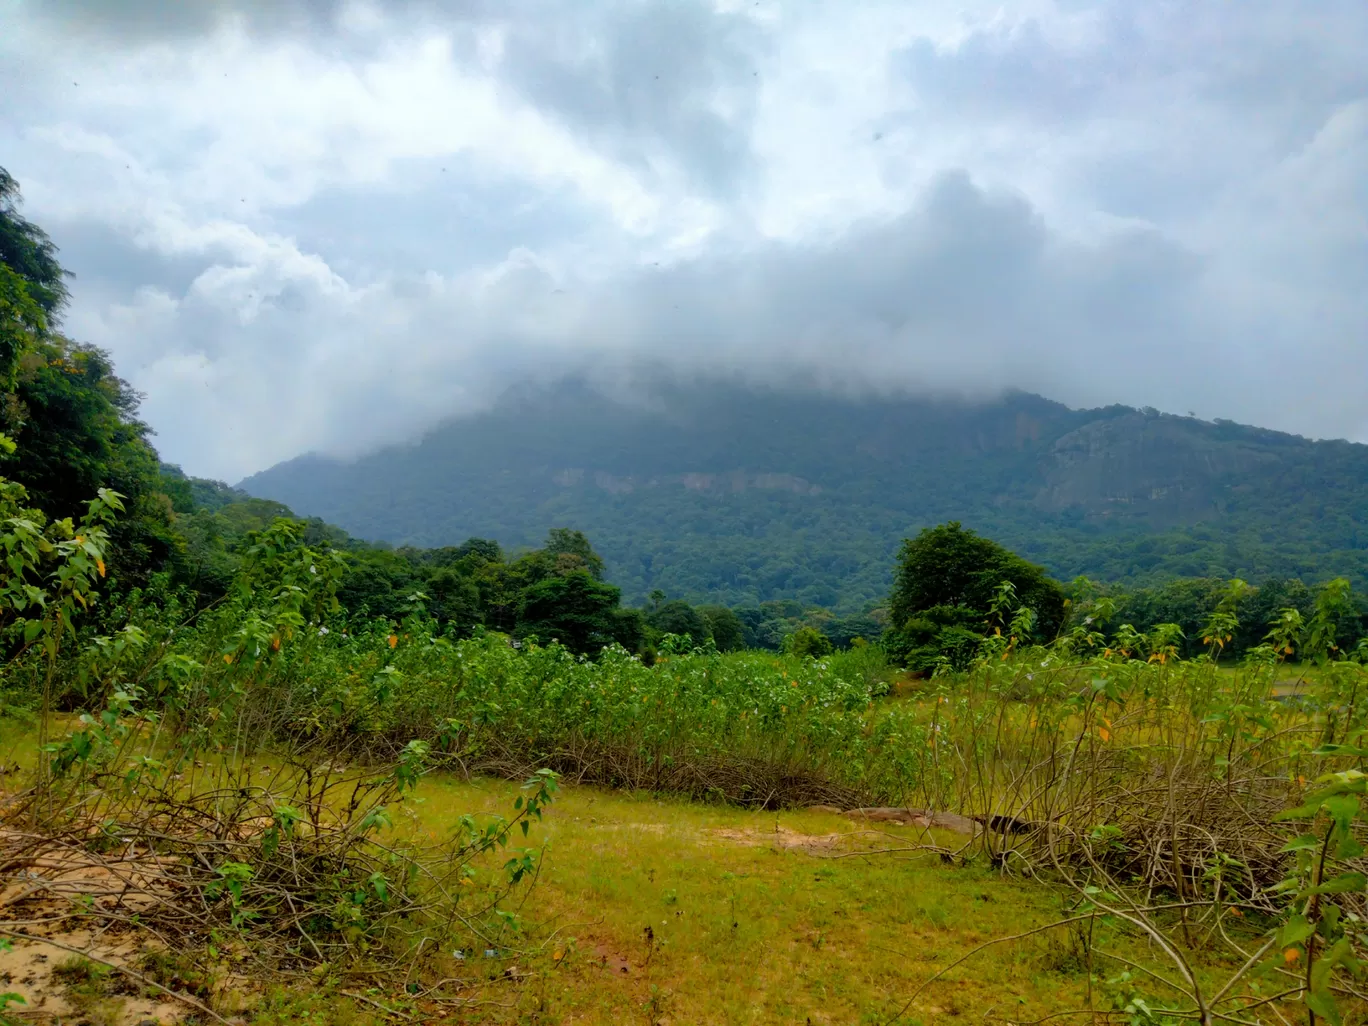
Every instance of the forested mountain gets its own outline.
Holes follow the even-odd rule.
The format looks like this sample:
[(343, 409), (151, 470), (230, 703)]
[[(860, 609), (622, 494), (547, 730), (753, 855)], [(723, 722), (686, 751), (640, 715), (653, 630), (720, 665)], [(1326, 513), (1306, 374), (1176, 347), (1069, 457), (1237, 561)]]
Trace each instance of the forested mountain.
[(1226, 422), (1215, 423), (1123, 407), (1079, 411), (1024, 392), (981, 403), (927, 397), (845, 398), (814, 391), (766, 391), (707, 381), (660, 384), (630, 402), (611, 400), (581, 382), (509, 392), (489, 412), (448, 422), (413, 445), (392, 447), (349, 462), (308, 454), (241, 481), (240, 488), (341, 526), (360, 538), (431, 547), (487, 536), (511, 547), (537, 544), (551, 527), (572, 525), (590, 536), (628, 601), (653, 592), (738, 605), (782, 597), (848, 610), (885, 597), (897, 544), (923, 526), (951, 519), (992, 535), (1064, 579), (1078, 575), (1143, 584), (1175, 576), (1368, 578), (1368, 446), (1303, 438)]

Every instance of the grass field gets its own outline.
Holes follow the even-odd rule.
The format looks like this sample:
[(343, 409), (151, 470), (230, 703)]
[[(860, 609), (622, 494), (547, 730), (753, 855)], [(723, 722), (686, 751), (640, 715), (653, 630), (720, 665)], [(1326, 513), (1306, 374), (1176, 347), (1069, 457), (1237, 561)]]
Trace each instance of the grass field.
[[(526, 935), (507, 932), (495, 958), (451, 960), (452, 974), (489, 978), (472, 1007), (447, 1010), (418, 1001), (397, 1004), (421, 1018), (445, 1013), (462, 1021), (561, 1023), (816, 1023), (1029, 1022), (1062, 1010), (1089, 1006), (1088, 969), (1065, 927), (987, 948), (907, 1002), (934, 973), (986, 942), (1042, 927), (1064, 916), (1060, 893), (1034, 881), (1007, 878), (985, 865), (946, 865), (936, 854), (897, 851), (931, 840), (956, 846), (964, 838), (902, 827), (869, 830), (840, 815), (815, 811), (752, 812), (567, 786), (532, 839), (548, 846), (540, 879), (522, 896)], [(507, 810), (517, 788), (503, 781), (433, 778), (425, 781), (410, 812), (416, 829), (439, 832), (456, 814)], [(1137, 938), (1110, 934), (1114, 951), (1163, 972)], [(1102, 978), (1120, 967), (1099, 965), (1091, 999), (1100, 1013), (1120, 991)], [(296, 996), (259, 1019), (287, 1023), (317, 1001)], [(330, 1023), (368, 1017), (362, 1004), (315, 1019)], [(371, 990), (373, 1000), (394, 1001), (394, 987)]]

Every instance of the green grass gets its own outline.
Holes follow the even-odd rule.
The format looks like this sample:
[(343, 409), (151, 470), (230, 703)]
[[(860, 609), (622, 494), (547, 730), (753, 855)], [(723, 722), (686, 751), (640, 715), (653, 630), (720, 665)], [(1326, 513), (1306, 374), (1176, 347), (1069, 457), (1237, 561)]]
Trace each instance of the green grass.
[[(815, 812), (752, 812), (567, 786), (532, 839), (548, 846), (543, 871), (523, 908), (532, 924), (526, 942), (538, 952), (518, 960), (539, 975), (534, 981), (498, 998), (545, 1022), (812, 1023), (886, 1022), (928, 976), (985, 941), (1045, 924), (1060, 916), (1059, 898), (1042, 884), (1004, 878), (986, 867), (944, 866), (937, 857), (850, 853), (863, 849), (907, 846), (917, 840), (912, 829), (864, 832), (843, 817)], [(1068, 959), (1063, 929), (1010, 946), (993, 948), (920, 995), (904, 1022), (952, 1021), (957, 1015), (1032, 1018), (1085, 1003), (1086, 972)], [(418, 829), (439, 831), (460, 813), (506, 811), (517, 789), (501, 781), (464, 782), (440, 776), (423, 782), (414, 811)]]
[[(935, 856), (877, 852), (929, 840), (910, 828), (866, 829), (841, 816), (813, 811), (764, 812), (567, 785), (525, 842), (546, 849), (539, 878), (509, 904), (523, 925), (494, 939), (499, 954), (487, 959), (478, 941), (458, 961), (445, 951), (430, 971), (474, 979), (470, 1007), (445, 1009), (454, 1021), (562, 1023), (885, 1023), (934, 972), (985, 941), (1050, 923), (1062, 912), (1058, 894), (1040, 883), (1004, 877), (986, 865), (946, 866)], [(1070, 958), (1063, 929), (988, 950), (924, 991), (900, 1023), (930, 1023), (984, 1015), (1029, 1019), (1086, 1003), (1086, 970)], [(445, 1010), (407, 996), (401, 981), (326, 980), (320, 989), (262, 986), (253, 1019), (261, 1024), (310, 1022), (325, 1026), (354, 1026), (382, 1020), (373, 1007), (344, 991), (426, 1018)], [(395, 832), (440, 835), (467, 814), (507, 815), (519, 790), (512, 782), (432, 774), (395, 817)], [(27, 766), (34, 757), (32, 725), (0, 719), (0, 753)], [(953, 834), (935, 838), (956, 845)]]

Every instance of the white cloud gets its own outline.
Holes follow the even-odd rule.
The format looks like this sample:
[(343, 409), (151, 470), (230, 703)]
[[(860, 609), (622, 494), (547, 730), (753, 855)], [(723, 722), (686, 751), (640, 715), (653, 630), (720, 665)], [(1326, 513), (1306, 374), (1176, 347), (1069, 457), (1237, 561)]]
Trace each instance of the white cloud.
[(415, 434), (447, 415), (486, 403), (519, 376), (644, 363), (773, 379), (813, 375), (844, 387), (993, 389), (1016, 383), (1080, 405), (1120, 401), (1243, 419), (1316, 435), (1368, 437), (1368, 297), (1368, 69), (1368, 15), (1355, 0), (1327, 0), (1314, 19), (1269, 1), (1245, 5), (1092, 3), (783, 5), (777, 4), (472, 4), (459, 18), (424, 0), (361, 5), (340, 0), (221, 0), (189, 10), (162, 0), (112, 6), (86, 0), (3, 0), (13, 32), (0, 41), (0, 92), (17, 99), (0, 133), (7, 166), (79, 275), (68, 330), (113, 352), (120, 370), (141, 389), (163, 453), (193, 471), (233, 478), (311, 448), (350, 451)]

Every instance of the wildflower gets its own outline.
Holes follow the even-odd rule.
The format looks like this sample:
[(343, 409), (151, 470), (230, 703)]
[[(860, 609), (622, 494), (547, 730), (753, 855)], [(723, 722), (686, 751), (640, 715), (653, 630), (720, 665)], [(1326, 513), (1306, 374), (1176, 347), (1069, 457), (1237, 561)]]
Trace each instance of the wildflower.
[(318, 633), (319, 636), (325, 636), (330, 632), (326, 626), (320, 626)]

